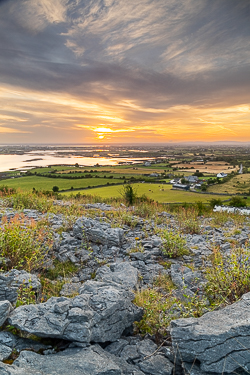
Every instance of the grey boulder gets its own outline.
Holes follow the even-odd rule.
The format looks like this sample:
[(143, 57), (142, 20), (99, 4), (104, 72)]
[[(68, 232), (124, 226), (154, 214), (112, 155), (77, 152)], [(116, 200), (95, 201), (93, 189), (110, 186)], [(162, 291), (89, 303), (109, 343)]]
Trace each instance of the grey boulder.
[(0, 273), (0, 301), (8, 300), (13, 304), (15, 304), (17, 300), (18, 296), (18, 289), (21, 287), (27, 288), (28, 287), (32, 289), (35, 293), (39, 294), (41, 289), (41, 284), (37, 276), (29, 273), (23, 270), (21, 271), (13, 269), (6, 273)]
[(116, 246), (120, 247), (123, 242), (124, 233), (123, 229), (119, 228), (112, 228), (109, 224), (92, 219), (83, 217), (77, 220), (73, 227), (73, 232), (75, 237), (82, 240), (86, 240), (97, 244), (106, 245), (109, 247)]
[(135, 341), (136, 337), (135, 340), (129, 343), (129, 342), (123, 339), (118, 340), (105, 348), (106, 351), (120, 357), (121, 359), (126, 361), (127, 363), (131, 363), (139, 368), (143, 374), (152, 375), (172, 375), (172, 373), (174, 366), (164, 355), (160, 354), (157, 350), (157, 346), (152, 340), (147, 339), (140, 341)]
[(187, 288), (194, 292), (196, 291), (199, 285), (202, 281), (202, 276), (200, 272), (198, 271), (193, 271), (189, 268), (185, 266), (178, 264), (173, 264), (172, 263), (170, 272), (171, 274), (171, 278), (173, 282), (177, 287), (182, 288)]
[(199, 369), (201, 373), (211, 372), (215, 374), (230, 374), (244, 369), (248, 373), (250, 370), (250, 293), (247, 293), (237, 302), (220, 310), (207, 313), (199, 318), (179, 319), (171, 322), (171, 333), (173, 345), (176, 355), (180, 357), (185, 363), (193, 363), (197, 360), (199, 364)]
[(68, 349), (62, 352), (55, 354), (43, 356), (30, 351), (23, 351), (15, 362), (10, 366), (4, 364), (0, 364), (0, 374), (3, 375), (61, 375), (67, 375), (70, 373), (76, 375), (123, 375), (124, 373), (116, 363), (109, 357), (106, 354), (100, 347), (94, 347), (82, 349), (76, 348)]
[(96, 278), (97, 280), (101, 280), (107, 282), (114, 282), (120, 284), (125, 288), (131, 289), (135, 289), (138, 285), (138, 270), (132, 266), (129, 262), (121, 262), (123, 263), (109, 265), (111, 266), (110, 267), (106, 266), (104, 266), (98, 269), (96, 273)]
[(41, 343), (40, 342), (25, 338), (22, 338), (18, 336), (16, 336), (9, 332), (4, 331), (0, 331), (0, 361), (2, 361), (8, 359), (10, 355), (13, 351), (14, 350), (17, 352), (21, 352), (21, 351), (26, 349), (36, 351), (40, 351), (38, 350), (50, 348), (49, 346), (46, 346)]
[(7, 300), (5, 301), (0, 301), (0, 327), (4, 324), (8, 317), (12, 309), (12, 307), (11, 303)]
[(114, 341), (121, 337), (124, 330), (131, 327), (134, 321), (140, 320), (142, 316), (142, 309), (137, 307), (131, 302), (135, 296), (132, 293), (123, 289), (117, 284), (113, 284), (101, 282), (87, 281), (80, 290), (80, 294), (72, 299), (64, 297), (52, 297), (45, 303), (34, 305), (28, 305), (20, 306), (12, 312), (8, 320), (10, 324), (17, 328), (40, 337), (46, 337), (59, 338), (67, 340), (87, 343), (92, 342), (99, 342)]
[(144, 360), (138, 364), (141, 370), (144, 374), (151, 375), (172, 375), (173, 370), (174, 366), (168, 359), (161, 355), (156, 355), (148, 358)]

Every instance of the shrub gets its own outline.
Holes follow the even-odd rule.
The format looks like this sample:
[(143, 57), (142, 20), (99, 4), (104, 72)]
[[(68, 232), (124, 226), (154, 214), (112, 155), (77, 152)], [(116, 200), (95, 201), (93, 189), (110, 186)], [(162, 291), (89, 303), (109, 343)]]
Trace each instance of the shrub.
[(197, 208), (195, 207), (191, 207), (183, 208), (185, 207), (180, 207), (177, 212), (177, 218), (181, 232), (185, 233), (196, 234), (200, 233), (200, 227), (198, 219), (199, 212)]
[(48, 198), (47, 196), (41, 193), (22, 192), (18, 192), (18, 193), (8, 198), (8, 205), (12, 206), (13, 208), (18, 210), (27, 209), (35, 209), (41, 212), (45, 212), (49, 211), (52, 206), (53, 208), (53, 200)]
[(162, 250), (163, 254), (171, 258), (174, 258), (189, 254), (188, 250), (186, 247), (186, 240), (182, 237), (180, 232), (176, 232), (165, 230), (163, 230), (161, 236), (163, 243), (163, 248)]
[(209, 211), (210, 211), (210, 208), (203, 203), (202, 201), (199, 201), (195, 203), (195, 207), (198, 211), (198, 216), (199, 216), (203, 215)]
[(36, 304), (36, 294), (31, 285), (25, 286), (26, 285), (21, 285), (19, 288), (18, 293), (18, 297), (16, 305), (16, 307), (23, 305)]
[(23, 216), (16, 215), (8, 222), (6, 218), (2, 218), (2, 229), (0, 233), (0, 257), (9, 259), (8, 265), (7, 269), (17, 268), (18, 269), (24, 269), (29, 272), (40, 269), (42, 268), (48, 252), (52, 244), (52, 236), (47, 228), (41, 226), (33, 220), (31, 221)]
[(213, 250), (213, 255), (211, 261), (213, 265), (206, 270), (206, 277), (208, 281), (206, 288), (206, 292), (208, 296), (213, 302), (213, 303), (220, 304), (224, 301), (232, 303), (236, 301), (245, 293), (250, 291), (250, 248), (236, 248), (232, 249), (230, 255), (224, 256), (217, 248)]
[(3, 186), (5, 185), (1, 186), (0, 187), (0, 196), (8, 196), (16, 193), (16, 189), (14, 188), (10, 188), (7, 186)]
[(209, 205), (213, 208), (216, 206), (221, 206), (222, 204), (222, 200), (219, 198), (215, 199), (217, 198), (212, 198), (214, 199), (209, 200)]
[(54, 192), (58, 192), (59, 191), (59, 187), (57, 186), (53, 186), (52, 191)]
[[(165, 296), (159, 291), (155, 289), (146, 289), (139, 291), (135, 294), (135, 298), (134, 303), (138, 306), (143, 307), (144, 311), (144, 315), (140, 322), (136, 322), (137, 331), (143, 334), (149, 333), (152, 334), (159, 333), (164, 335), (172, 317), (167, 312), (174, 302), (174, 298), (171, 296), (174, 286), (172, 282), (168, 276), (160, 276), (155, 280), (155, 285), (161, 288), (165, 292)], [(166, 293), (168, 293), (169, 298), (166, 298)]]
[(229, 206), (238, 207), (245, 207), (247, 205), (245, 201), (242, 197), (234, 196), (234, 198), (233, 196), (229, 202)]

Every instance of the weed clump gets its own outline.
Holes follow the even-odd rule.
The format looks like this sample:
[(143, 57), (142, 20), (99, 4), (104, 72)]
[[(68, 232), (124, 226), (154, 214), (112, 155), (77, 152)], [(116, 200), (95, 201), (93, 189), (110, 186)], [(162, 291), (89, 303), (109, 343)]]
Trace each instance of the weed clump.
[(44, 226), (41, 226), (36, 222), (27, 218), (23, 215), (16, 214), (9, 222), (5, 216), (2, 220), (0, 236), (0, 258), (9, 259), (3, 267), (3, 268), (7, 270), (14, 268), (19, 269), (23, 269), (29, 272), (38, 270), (43, 268), (48, 253), (52, 245), (52, 234), (48, 228)]
[(4, 185), (0, 186), (0, 197), (10, 196), (11, 195), (16, 193), (16, 189), (14, 188), (10, 188), (7, 186)]
[(70, 276), (76, 273), (78, 269), (78, 267), (73, 263), (71, 261), (61, 262), (59, 260), (55, 259), (53, 263), (53, 268), (49, 268), (47, 272), (46, 271), (46, 275), (49, 279), (54, 280), (58, 278), (59, 277), (64, 277)]
[(182, 207), (177, 211), (177, 219), (179, 226), (180, 229), (182, 233), (199, 234), (200, 232), (200, 225), (198, 217), (199, 215), (199, 210), (195, 207), (190, 207), (186, 208)]
[(9, 197), (9, 206), (13, 207), (13, 208), (18, 210), (27, 209), (35, 209), (43, 213), (49, 211), (53, 205), (53, 199), (48, 199), (48, 196), (45, 195), (41, 193), (23, 192), (19, 192)]
[[(169, 310), (175, 301), (174, 297), (172, 297), (172, 290), (175, 288), (170, 278), (163, 275), (158, 277), (155, 281), (154, 285), (162, 290), (158, 290), (154, 288), (150, 289), (145, 289), (141, 291), (136, 293), (135, 297), (134, 302), (137, 306), (143, 307), (144, 313), (142, 320), (140, 322), (136, 322), (136, 330), (143, 334), (149, 333), (150, 334), (159, 333), (163, 335), (166, 333), (166, 329), (170, 322), (171, 318), (168, 313)], [(164, 290), (164, 293), (161, 291)]]
[(239, 299), (244, 293), (250, 292), (250, 248), (238, 248), (234, 247), (229, 255), (225, 256), (216, 247), (213, 251), (211, 259), (212, 266), (206, 269), (206, 277), (208, 282), (206, 288), (206, 293), (212, 304), (219, 305), (224, 302), (233, 303)]
[(161, 236), (163, 243), (162, 251), (164, 255), (168, 256), (169, 258), (173, 258), (180, 257), (184, 255), (188, 255), (190, 253), (189, 252), (186, 246), (186, 240), (184, 239), (179, 231), (173, 231), (163, 230), (162, 229)]

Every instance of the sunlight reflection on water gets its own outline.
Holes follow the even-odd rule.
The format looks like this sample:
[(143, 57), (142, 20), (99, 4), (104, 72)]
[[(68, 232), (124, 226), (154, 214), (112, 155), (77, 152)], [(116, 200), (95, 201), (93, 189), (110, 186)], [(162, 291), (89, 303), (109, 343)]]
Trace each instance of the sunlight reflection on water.
[(25, 169), (33, 167), (43, 167), (56, 164), (57, 165), (62, 164), (73, 165), (77, 163), (84, 166), (93, 166), (97, 164), (102, 165), (116, 165), (120, 162), (137, 162), (145, 158), (117, 158), (95, 157), (85, 157), (65, 155), (66, 156), (59, 156), (53, 152), (49, 151), (36, 151), (20, 155), (0, 155), (0, 171), (2, 172), (7, 171), (11, 169)]

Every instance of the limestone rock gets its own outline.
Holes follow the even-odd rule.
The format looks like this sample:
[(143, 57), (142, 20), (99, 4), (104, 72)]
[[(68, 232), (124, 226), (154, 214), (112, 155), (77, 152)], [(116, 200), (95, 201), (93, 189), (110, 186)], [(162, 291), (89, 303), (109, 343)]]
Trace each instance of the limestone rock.
[(15, 304), (17, 300), (18, 296), (18, 289), (21, 285), (25, 288), (29, 287), (39, 295), (41, 288), (41, 284), (39, 280), (36, 275), (30, 274), (23, 270), (21, 271), (14, 269), (6, 273), (0, 273), (0, 301), (8, 300), (13, 304)]
[(43, 356), (30, 351), (23, 351), (13, 365), (11, 366), (0, 364), (0, 374), (7, 375), (60, 375), (68, 375), (69, 373), (76, 375), (122, 375), (124, 374), (116, 363), (112, 361), (110, 357), (107, 357), (104, 351), (99, 348), (92, 347), (94, 348), (78, 349), (68, 349), (62, 352), (56, 354)]
[(14, 349), (17, 352), (21, 352), (21, 351), (26, 349), (36, 351), (40, 351), (38, 350), (50, 348), (49, 346), (44, 345), (40, 342), (25, 338), (22, 338), (18, 336), (16, 336), (9, 332), (4, 331), (0, 331), (0, 361), (4, 360), (8, 358)]
[(120, 247), (123, 241), (124, 233), (123, 229), (119, 228), (112, 228), (109, 224), (88, 218), (82, 217), (77, 220), (73, 228), (74, 236), (80, 239), (85, 239), (94, 243), (105, 245), (109, 247), (116, 246)]
[(201, 273), (197, 271), (193, 271), (189, 268), (185, 266), (183, 266), (179, 264), (172, 264), (171, 267), (171, 278), (174, 284), (180, 288), (187, 288), (194, 292), (196, 291), (199, 284), (202, 280), (200, 279), (202, 278)]
[(156, 355), (146, 359), (139, 363), (139, 366), (143, 373), (149, 375), (172, 375), (172, 373), (174, 366), (168, 359), (161, 355)]
[(250, 366), (250, 292), (243, 296), (241, 300), (223, 309), (216, 311), (207, 313), (199, 318), (179, 319), (171, 322), (171, 334), (174, 348), (177, 356), (179, 352), (183, 362), (192, 363), (196, 360), (200, 363), (199, 368), (200, 372), (211, 372), (217, 374), (230, 374), (244, 369), (249, 372)]
[(8, 317), (12, 309), (11, 303), (7, 300), (5, 301), (0, 301), (0, 327), (4, 324)]
[(120, 284), (125, 288), (132, 289), (136, 289), (136, 288), (138, 284), (138, 270), (132, 266), (129, 262), (121, 262), (123, 263), (109, 265), (111, 266), (110, 267), (106, 266), (104, 266), (98, 269), (96, 275), (96, 279), (108, 282), (114, 282)]
[(93, 281), (87, 281), (80, 290), (81, 294), (71, 299), (64, 297), (52, 297), (44, 304), (20, 306), (12, 312), (8, 321), (12, 325), (24, 331), (43, 337), (59, 338), (72, 341), (87, 342), (98, 342), (115, 341), (120, 337), (125, 329), (131, 327), (134, 321), (140, 320), (142, 313), (142, 309), (136, 306), (131, 302), (134, 298), (134, 294), (123, 289), (117, 284), (113, 284)]

